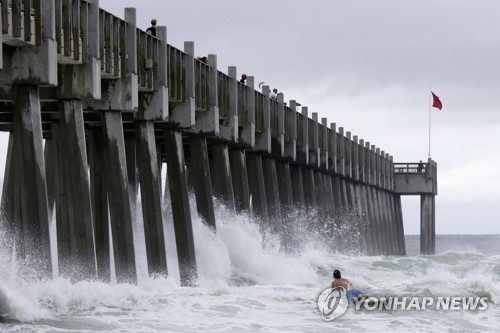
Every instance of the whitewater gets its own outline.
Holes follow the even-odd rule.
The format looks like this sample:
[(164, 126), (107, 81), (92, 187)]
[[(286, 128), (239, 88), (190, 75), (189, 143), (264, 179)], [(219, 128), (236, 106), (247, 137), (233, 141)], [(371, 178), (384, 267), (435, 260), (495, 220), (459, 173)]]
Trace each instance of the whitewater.
[[(172, 222), (168, 218), (168, 207), (165, 208), (165, 221), (167, 256), (169, 276), (148, 277), (141, 220), (137, 219), (134, 232), (138, 278), (138, 285), (117, 284), (115, 279), (109, 284), (96, 281), (71, 282), (61, 277), (47, 281), (29, 282), (16, 274), (16, 263), (11, 260), (11, 255), (0, 247), (0, 307), (9, 317), (0, 325), (0, 332), (298, 332), (367, 331), (405, 332), (497, 332), (500, 325), (500, 236), (437, 236), (437, 256), (418, 256), (418, 236), (406, 236), (408, 256), (400, 257), (346, 255), (331, 249), (320, 235), (324, 230), (312, 232), (305, 227), (314, 216), (295, 213), (289, 216), (295, 231), (300, 230), (300, 237), (296, 237), (291, 248), (284, 249), (279, 238), (271, 234), (246, 216), (230, 213), (224, 206), (216, 204), (217, 232), (208, 227), (193, 212), (193, 223), (199, 278), (197, 287), (180, 287)], [(323, 321), (317, 306), (317, 296), (331, 284), (333, 269), (338, 269), (360, 289), (373, 295), (428, 296), (479, 296), (488, 298), (488, 309), (483, 311), (362, 311), (350, 306), (344, 315), (332, 321)], [(0, 229), (0, 245), (4, 236)], [(136, 216), (141, 216), (139, 204)], [(191, 206), (195, 207), (195, 200), (191, 199)], [(56, 234), (52, 225), (52, 238)]]

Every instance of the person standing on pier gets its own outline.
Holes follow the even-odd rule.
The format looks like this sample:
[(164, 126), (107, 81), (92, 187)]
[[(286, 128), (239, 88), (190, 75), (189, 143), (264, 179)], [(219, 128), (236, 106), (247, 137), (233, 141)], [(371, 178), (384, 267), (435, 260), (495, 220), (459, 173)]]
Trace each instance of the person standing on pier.
[(151, 35), (156, 37), (156, 29), (157, 21), (156, 19), (152, 19), (151, 22), (151, 27), (150, 27), (146, 30), (146, 34), (147, 33)]
[(269, 97), (269, 98), (273, 100), (277, 100), (278, 89), (276, 88), (275, 88), (270, 92)]

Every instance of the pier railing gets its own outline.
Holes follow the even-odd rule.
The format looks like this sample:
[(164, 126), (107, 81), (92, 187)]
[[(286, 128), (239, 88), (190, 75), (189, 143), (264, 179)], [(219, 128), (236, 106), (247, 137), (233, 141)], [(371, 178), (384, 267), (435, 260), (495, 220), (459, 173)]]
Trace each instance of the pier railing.
[(26, 43), (36, 45), (40, 45), (41, 39), (42, 24), (41, 5), (41, 0), (24, 1), (22, 0), (0, 0), (1, 10), (3, 41), (8, 44), (13, 45), (22, 45)]
[(237, 89), (238, 103), (237, 107), (238, 111), (238, 126), (243, 127), (247, 125), (247, 118), (248, 102), (247, 98), (250, 90), (246, 85), (241, 83), (242, 82), (238, 82), (237, 85)]
[(101, 75), (103, 79), (115, 79), (124, 78), (125, 74), (127, 51), (125, 41), (126, 43), (126, 22), (103, 10), (99, 10), (100, 26), (100, 47), (101, 69)]
[(232, 79), (227, 75), (219, 71), (217, 73), (217, 78), (218, 84), (217, 88), (218, 98), (219, 116), (219, 120), (222, 122), (229, 119), (230, 113), (230, 101), (231, 103), (230, 95), (230, 91), (231, 83)]
[(258, 132), (262, 132), (264, 129), (264, 112), (266, 100), (268, 97), (261, 93), (257, 91), (254, 92), (255, 96), (255, 131)]
[(197, 111), (207, 111), (209, 104), (209, 77), (211, 69), (205, 62), (195, 59), (195, 97), (195, 106)]
[(427, 169), (428, 163), (394, 163), (394, 170), (395, 174), (408, 174), (425, 173)]
[(168, 63), (168, 76), (169, 98), (170, 102), (181, 102), (185, 101), (186, 97), (186, 91), (185, 87), (186, 79), (186, 74), (185, 63), (188, 57), (185, 53), (170, 45), (167, 45)]

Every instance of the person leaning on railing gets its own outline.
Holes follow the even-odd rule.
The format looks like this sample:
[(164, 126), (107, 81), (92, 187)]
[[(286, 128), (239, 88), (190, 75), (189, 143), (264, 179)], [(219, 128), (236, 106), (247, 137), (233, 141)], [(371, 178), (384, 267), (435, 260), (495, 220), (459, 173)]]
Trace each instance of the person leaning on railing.
[(156, 29), (157, 21), (156, 19), (152, 19), (151, 22), (151, 27), (150, 27), (146, 30), (146, 34), (147, 33), (151, 35), (156, 37)]

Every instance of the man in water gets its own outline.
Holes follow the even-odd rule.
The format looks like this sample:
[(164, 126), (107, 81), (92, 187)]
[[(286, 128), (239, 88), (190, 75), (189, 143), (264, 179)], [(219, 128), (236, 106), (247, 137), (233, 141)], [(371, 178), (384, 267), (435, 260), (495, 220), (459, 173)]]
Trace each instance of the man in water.
[(363, 292), (358, 289), (354, 288), (349, 280), (341, 277), (341, 272), (338, 270), (334, 270), (333, 274), (334, 280), (332, 281), (331, 288), (343, 287), (346, 290), (348, 299), (350, 300), (354, 300), (354, 299), (358, 301), (363, 299), (368, 298)]

